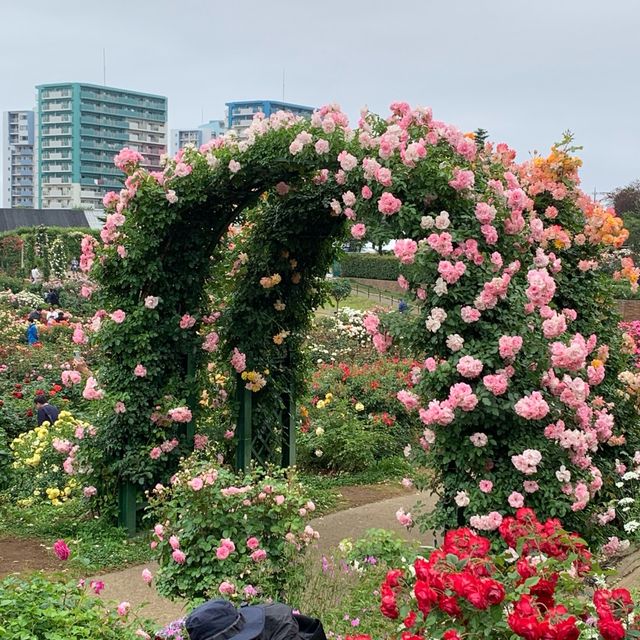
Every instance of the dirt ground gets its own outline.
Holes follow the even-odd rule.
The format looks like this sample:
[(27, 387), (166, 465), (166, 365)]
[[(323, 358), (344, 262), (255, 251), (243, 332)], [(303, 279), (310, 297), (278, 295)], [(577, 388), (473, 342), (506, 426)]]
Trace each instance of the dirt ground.
[(0, 538), (0, 578), (14, 572), (26, 572), (38, 570), (51, 571), (56, 571), (64, 568), (64, 563), (57, 558), (51, 550), (47, 550), (46, 546), (40, 540), (9, 537)]

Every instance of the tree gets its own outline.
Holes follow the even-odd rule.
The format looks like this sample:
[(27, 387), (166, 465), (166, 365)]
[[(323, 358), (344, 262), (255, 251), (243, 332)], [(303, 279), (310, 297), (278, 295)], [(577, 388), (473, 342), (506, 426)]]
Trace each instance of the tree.
[(617, 214), (621, 216), (631, 213), (640, 215), (640, 180), (636, 180), (623, 187), (616, 188), (608, 194), (608, 198), (613, 205)]
[(479, 148), (483, 148), (484, 144), (488, 137), (489, 133), (488, 131), (482, 128), (477, 128), (474, 132), (476, 144)]
[(351, 282), (347, 279), (343, 278), (335, 278), (327, 281), (327, 286), (330, 296), (333, 297), (336, 302), (336, 314), (339, 309), (339, 302), (349, 296), (352, 290)]

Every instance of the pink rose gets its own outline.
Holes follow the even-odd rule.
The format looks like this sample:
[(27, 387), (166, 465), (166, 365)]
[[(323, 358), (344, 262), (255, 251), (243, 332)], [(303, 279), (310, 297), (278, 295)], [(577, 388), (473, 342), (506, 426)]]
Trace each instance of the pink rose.
[(216, 556), (219, 560), (223, 560), (227, 558), (230, 554), (231, 553), (229, 548), (225, 546), (221, 546), (216, 549)]
[(150, 570), (146, 568), (142, 571), (141, 577), (146, 584), (150, 584), (153, 580), (153, 576)]
[(123, 310), (119, 309), (110, 314), (111, 319), (115, 322), (115, 323), (120, 324), (124, 321), (126, 317), (126, 313)]
[(351, 234), (353, 238), (359, 240), (363, 238), (366, 234), (366, 227), (363, 223), (359, 223), (351, 226)]
[(134, 375), (138, 377), (144, 377), (147, 375), (147, 371), (145, 367), (142, 364), (138, 363), (134, 369)]
[(384, 192), (378, 202), (378, 208), (379, 212), (385, 215), (392, 215), (398, 212), (402, 205), (402, 201), (394, 196), (388, 192)]
[(195, 477), (188, 482), (188, 484), (191, 488), (191, 489), (195, 491), (199, 491), (203, 488), (204, 484), (203, 480), (199, 477)]
[(489, 480), (481, 480), (479, 483), (479, 488), (481, 492), (486, 493), (490, 493), (492, 490), (493, 486), (493, 482)]
[(258, 548), (259, 544), (259, 540), (255, 537), (252, 537), (247, 540), (246, 544), (249, 549), (254, 550)]
[(257, 549), (250, 554), (251, 559), (255, 562), (260, 562), (266, 559), (267, 555), (266, 551), (262, 549)]
[(174, 561), (178, 564), (184, 564), (184, 563), (186, 559), (186, 555), (181, 550), (177, 549), (175, 549), (172, 553), (172, 557)]
[(54, 543), (53, 548), (54, 552), (60, 560), (67, 560), (70, 556), (70, 550), (68, 546), (64, 540), (60, 539)]

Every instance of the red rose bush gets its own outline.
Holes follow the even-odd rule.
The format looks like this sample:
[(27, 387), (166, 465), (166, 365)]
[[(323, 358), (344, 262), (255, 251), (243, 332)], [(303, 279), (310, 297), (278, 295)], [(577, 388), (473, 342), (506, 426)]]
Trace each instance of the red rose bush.
[(574, 533), (567, 533), (556, 518), (540, 522), (532, 510), (520, 507), (514, 516), (504, 517), (499, 527), (500, 543), (491, 541), (468, 528), (449, 530), (445, 535), (442, 545), (425, 558), (420, 557), (408, 568), (390, 570), (380, 590), (381, 600), (380, 610), (384, 616), (401, 621), (401, 640), (434, 639), (455, 640), (479, 638), (505, 639), (518, 637), (528, 640), (573, 640), (580, 637), (613, 640), (634, 637), (638, 627), (633, 621), (634, 605), (627, 589), (597, 588), (590, 597), (589, 584), (604, 584), (585, 542)]

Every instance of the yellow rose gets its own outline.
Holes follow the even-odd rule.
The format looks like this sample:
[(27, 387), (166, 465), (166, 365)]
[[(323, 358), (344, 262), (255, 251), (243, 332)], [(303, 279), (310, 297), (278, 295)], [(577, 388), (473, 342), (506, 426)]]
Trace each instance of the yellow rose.
[(357, 412), (361, 412), (364, 411), (364, 406), (361, 402), (357, 402), (355, 405), (355, 409)]
[(316, 405), (317, 410), (318, 409), (322, 409), (324, 408), (326, 404), (324, 400), (319, 400)]

